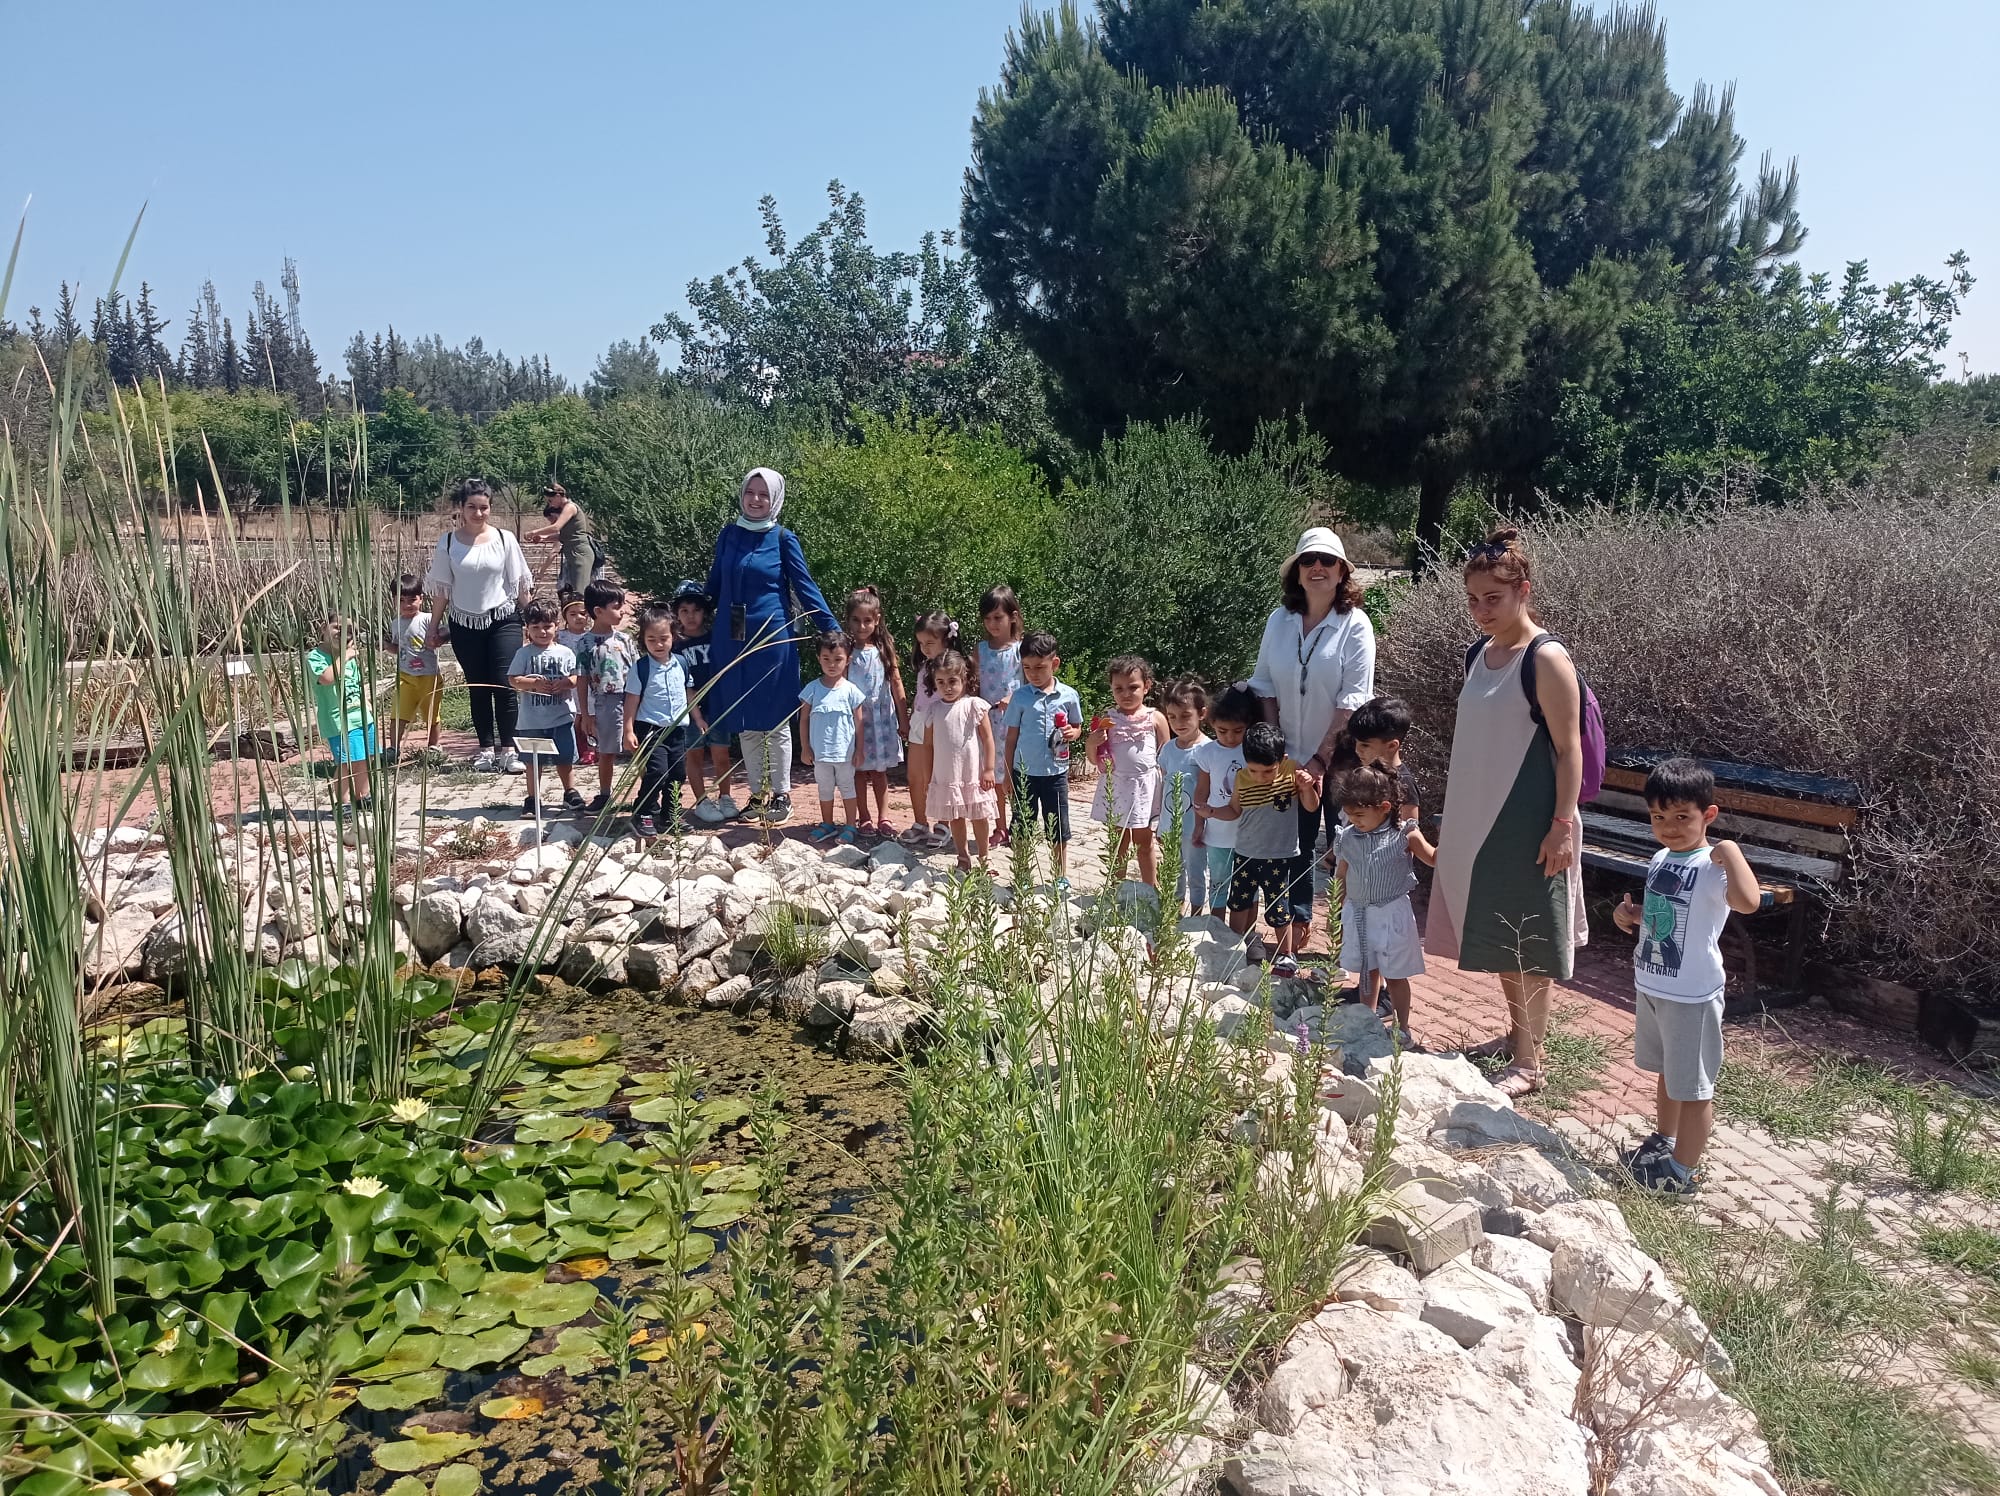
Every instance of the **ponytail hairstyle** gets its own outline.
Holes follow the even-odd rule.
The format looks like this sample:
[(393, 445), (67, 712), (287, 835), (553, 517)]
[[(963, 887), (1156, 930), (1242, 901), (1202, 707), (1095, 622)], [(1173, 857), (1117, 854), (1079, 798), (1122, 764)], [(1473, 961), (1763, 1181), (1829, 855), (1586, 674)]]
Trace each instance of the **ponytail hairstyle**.
[[(1483, 572), (1508, 585), (1521, 586), (1531, 583), (1531, 562), (1517, 526), (1503, 523), (1492, 528), (1484, 541), (1468, 550), (1462, 573), (1467, 579)], [(1526, 608), (1530, 619), (1539, 622), (1531, 597)]]
[[(887, 613), (878, 589), (872, 584), (862, 584), (849, 593), (844, 605), (842, 621), (855, 649), (871, 645), (877, 648), (885, 670), (895, 669), (896, 645), (887, 621)], [(873, 637), (863, 637), (853, 626), (853, 615), (856, 608), (864, 604), (875, 608), (876, 622)]]
[(1013, 588), (1005, 583), (988, 588), (979, 601), (979, 614), (982, 624), (987, 615), (997, 610), (1006, 612), (1012, 624), (1011, 639), (1017, 642), (1023, 637), (1024, 631), (1023, 613)]
[(961, 650), (960, 629), (956, 621), (941, 610), (917, 615), (913, 628), (913, 670), (923, 690), (934, 693), (933, 663), (923, 656), (921, 641), (916, 636), (926, 632), (940, 636), (943, 642), (941, 654)]

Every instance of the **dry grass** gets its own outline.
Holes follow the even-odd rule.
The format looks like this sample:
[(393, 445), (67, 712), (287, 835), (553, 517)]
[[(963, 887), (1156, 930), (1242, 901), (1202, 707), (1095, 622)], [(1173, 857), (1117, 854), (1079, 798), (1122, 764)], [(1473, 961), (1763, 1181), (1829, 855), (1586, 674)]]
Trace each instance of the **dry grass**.
[[(2000, 861), (1989, 832), (2000, 820), (2000, 694), (1992, 673), (2000, 652), (2000, 493), (1979, 487), (1928, 497), (1888, 479), (1836, 502), (1544, 515), (1524, 523), (1544, 623), (1569, 643), (1602, 702), (1612, 745), (1664, 748), (1852, 778), (1864, 787), (1868, 805), (1854, 845), (1856, 874), (1832, 911), (1829, 934), (1836, 948), (1888, 974), (1925, 973), (1966, 984), (2000, 975), (2000, 928), (1987, 913), (2000, 898)], [(1422, 769), (1441, 780), (1466, 645), (1472, 637), (1455, 568), (1395, 594), (1381, 649), (1380, 686), (1411, 701), (1419, 725), (1410, 746)]]

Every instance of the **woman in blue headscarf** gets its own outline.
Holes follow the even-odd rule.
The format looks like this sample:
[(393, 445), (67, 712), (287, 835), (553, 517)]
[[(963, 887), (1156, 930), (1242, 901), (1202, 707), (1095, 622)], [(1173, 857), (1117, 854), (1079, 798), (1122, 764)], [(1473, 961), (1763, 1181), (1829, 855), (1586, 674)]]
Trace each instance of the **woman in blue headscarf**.
[(801, 681), (798, 645), (801, 618), (823, 633), (837, 626), (807, 567), (797, 536), (777, 523), (784, 503), (785, 479), (770, 468), (756, 468), (747, 475), (739, 488), (739, 514), (718, 538), (706, 589), (715, 602), (713, 645), (714, 680), (704, 701), (712, 735), (738, 734), (750, 799), (743, 816), (775, 825), (789, 820), (792, 749), (791, 718), (798, 708)]

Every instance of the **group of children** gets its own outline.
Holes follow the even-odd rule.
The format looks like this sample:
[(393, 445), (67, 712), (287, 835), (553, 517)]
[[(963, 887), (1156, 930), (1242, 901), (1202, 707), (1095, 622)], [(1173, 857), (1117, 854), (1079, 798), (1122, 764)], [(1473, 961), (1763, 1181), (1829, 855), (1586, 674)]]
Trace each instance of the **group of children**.
[[(1434, 862), (1435, 850), (1420, 828), (1421, 793), (1401, 754), (1413, 720), (1404, 702), (1376, 697), (1350, 714), (1323, 786), (1288, 756), (1283, 737), (1247, 684), (1233, 683), (1213, 697), (1196, 681), (1171, 682), (1153, 707), (1154, 671), (1140, 656), (1119, 656), (1107, 667), (1112, 710), (1087, 722), (1076, 689), (1058, 679), (1062, 658), (1052, 633), (1026, 630), (1013, 589), (994, 586), (980, 601), (983, 637), (968, 651), (955, 621), (939, 611), (915, 619), (911, 691), (877, 591), (864, 585), (846, 598), (842, 627), (817, 639), (818, 678), (799, 691), (801, 759), (813, 769), (820, 810), (814, 841), (897, 836), (888, 816), (888, 772), (906, 762), (914, 820), (900, 839), (935, 849), (953, 844), (962, 870), (1009, 842), (1010, 807), (1036, 818), (1050, 847), (1057, 894), (1065, 894), (1071, 757), (1080, 744), (1100, 770), (1091, 815), (1115, 829), (1119, 867), (1132, 858), (1142, 882), (1157, 883), (1161, 837), (1180, 835), (1183, 855), (1175, 905), (1212, 913), (1247, 934), (1261, 911), (1273, 934), (1273, 975), (1293, 976), (1310, 930), (1295, 891), (1304, 834), (1330, 796), (1341, 813), (1324, 861), (1342, 890), (1340, 967), (1359, 976), (1361, 1001), (1380, 1004), (1408, 1045), (1412, 980), (1425, 969), (1411, 898), (1417, 861)], [(624, 632), (629, 601), (624, 589), (600, 578), (580, 596), (525, 607), (524, 642), (508, 669), (522, 738), (554, 748), (529, 754), (523, 815), (537, 813), (540, 758), (552, 760), (567, 809), (597, 816), (609, 805), (619, 762), (644, 756), (632, 830), (648, 838), (681, 814), (681, 785), (692, 782), (695, 819), (714, 824), (736, 819), (728, 742), (711, 737), (701, 698), (709, 684), (713, 605), (696, 582), (683, 583), (671, 602), (639, 607), (636, 642)], [(1713, 774), (1690, 759), (1673, 759), (1654, 768), (1644, 791), (1660, 850), (1649, 865), (1642, 902), (1626, 897), (1613, 914), (1620, 929), (1635, 935), (1636, 1064), (1658, 1074), (1658, 1126), (1623, 1162), (1644, 1185), (1687, 1192), (1709, 1132), (1721, 1055), (1722, 929), (1730, 911), (1755, 912), (1764, 895), (1739, 846), (1707, 837), (1718, 812)], [(336, 765), (339, 800), (364, 810), (375, 731), (355, 645), (342, 618), (331, 619), (307, 659), (320, 727)], [(404, 577), (392, 633), (398, 664), (393, 748), (415, 726), (436, 746), (441, 685), (433, 629), (415, 578)], [(587, 802), (574, 784), (574, 766), (596, 763), (598, 794)]]

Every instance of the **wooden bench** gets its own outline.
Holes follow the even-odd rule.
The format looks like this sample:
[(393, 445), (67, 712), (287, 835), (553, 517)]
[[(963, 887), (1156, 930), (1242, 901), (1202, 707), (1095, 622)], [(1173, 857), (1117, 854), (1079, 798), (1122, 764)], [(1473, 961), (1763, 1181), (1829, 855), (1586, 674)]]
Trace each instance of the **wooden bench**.
[[(1716, 802), (1721, 810), (1711, 834), (1738, 842), (1767, 896), (1765, 914), (1787, 920), (1784, 986), (1796, 992), (1801, 987), (1810, 905), (1824, 903), (1849, 875), (1848, 834), (1859, 818), (1861, 787), (1845, 779), (1798, 773), (1763, 765), (1700, 760), (1717, 778)], [(1613, 750), (1608, 756), (1604, 788), (1583, 813), (1585, 866), (1642, 880), (1658, 844), (1652, 835), (1644, 788), (1650, 767), (1673, 754), (1651, 749)], [(1744, 915), (1732, 915), (1744, 966), (1742, 1005), (1756, 1006), (1759, 989), (1755, 945)]]

